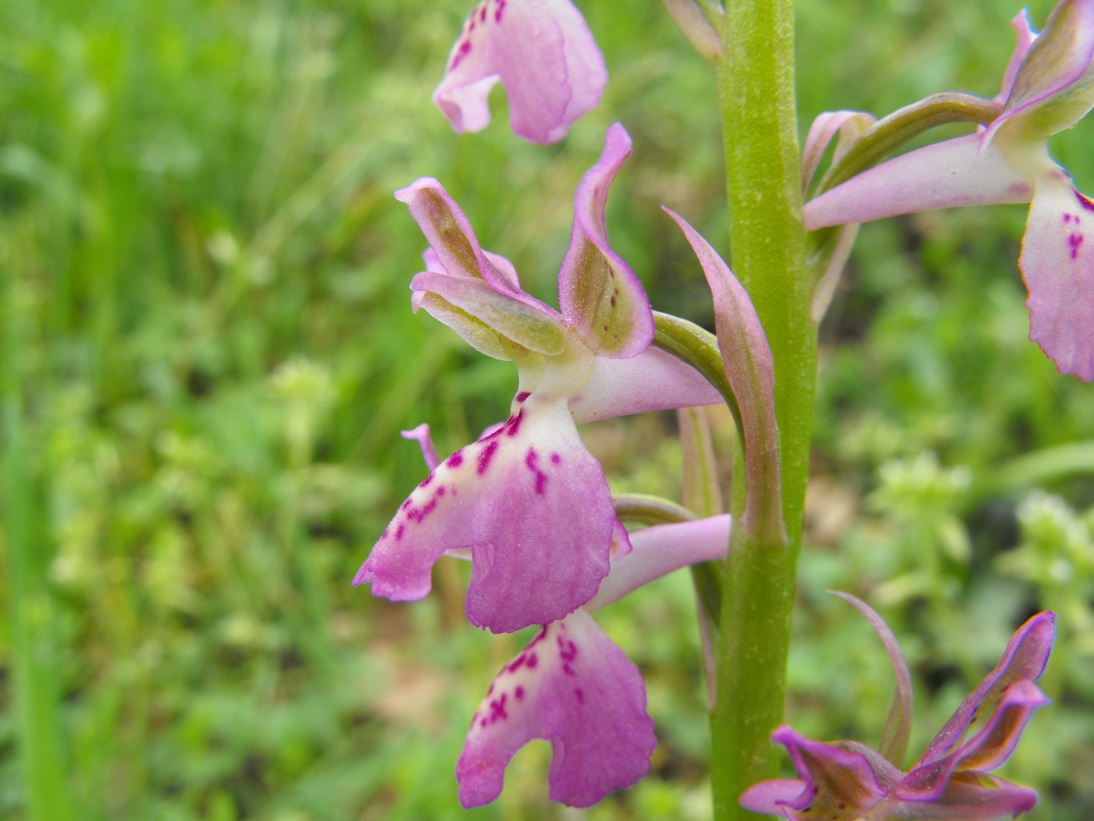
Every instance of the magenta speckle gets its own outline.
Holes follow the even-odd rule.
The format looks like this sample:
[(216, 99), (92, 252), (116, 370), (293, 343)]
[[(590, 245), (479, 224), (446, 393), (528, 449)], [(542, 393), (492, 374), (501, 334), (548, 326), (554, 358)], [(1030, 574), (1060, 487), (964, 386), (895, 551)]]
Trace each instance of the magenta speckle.
[(420, 488), (424, 488), (428, 486), (434, 479), (434, 474), (431, 474), (417, 486)]
[(1070, 248), (1070, 255), (1071, 259), (1076, 259), (1078, 255), (1080, 247), (1084, 240), (1084, 236), (1081, 234), (1070, 234), (1068, 237)]
[(576, 699), (579, 704), (584, 704), (584, 694), (582, 688), (575, 688), (574, 692)]
[(524, 698), (524, 688), (518, 685), (514, 691), (515, 698), (519, 700)]
[(577, 645), (572, 641), (559, 636), (558, 639), (559, 654), (562, 659), (567, 662), (574, 661), (578, 653)]
[(403, 502), (399, 509), (404, 511), (409, 508), (412, 504), (412, 498), (408, 498)]
[(526, 658), (525, 661), (526, 666), (530, 669), (534, 669), (537, 665), (538, 661), (536, 654), (532, 653), (529, 653)]
[(512, 437), (518, 435), (524, 416), (523, 418), (524, 411), (522, 410), (509, 419), (505, 426), (507, 436)]
[(486, 718), (484, 718), (480, 720), (480, 727), (482, 728), (486, 728), (490, 725)]
[(526, 658), (524, 654), (521, 654), (505, 668), (507, 672), (512, 673), (519, 669), (525, 662)]
[(551, 454), (550, 461), (551, 459), (552, 464), (557, 465), (561, 463), (561, 455), (556, 452)]
[(562, 668), (564, 673), (569, 676), (575, 676), (576, 674), (574, 669), (569, 663), (563, 663)]
[(516, 402), (523, 403), (530, 396), (530, 392), (526, 391), (522, 391), (517, 394), (515, 398)]
[(493, 723), (499, 720), (509, 718), (505, 708), (505, 704), (507, 699), (507, 694), (503, 693), (500, 698), (492, 700), (489, 705), (490, 709), (489, 722)]
[(487, 4), (483, 3), (479, 9), (479, 18), (480, 22), (485, 22), (488, 13)]
[(463, 462), (463, 458), (462, 449), (453, 453), (446, 461), (447, 466), (451, 468), (458, 468)]
[(484, 474), (493, 458), (498, 448), (498, 441), (490, 441), (478, 456), (477, 473), (480, 476)]
[(1072, 215), (1066, 212), (1063, 216), (1063, 221), (1064, 223), (1068, 223), (1072, 220)]
[(405, 524), (400, 524), (396, 531), (395, 537), (395, 541), (400, 542), (405, 532)]
[[(452, 58), (449, 67), (449, 71), (454, 71), (470, 52), (473, 47), (469, 39), (465, 39), (459, 46)], [(470, 34), (474, 27), (473, 19), (467, 30)]]
[(537, 495), (544, 495), (548, 477), (545, 473), (537, 467), (538, 456), (533, 447), (529, 448), (525, 460), (526, 467), (535, 474), (535, 491)]
[(1094, 212), (1094, 203), (1076, 190), (1074, 193), (1079, 204), (1085, 210)]

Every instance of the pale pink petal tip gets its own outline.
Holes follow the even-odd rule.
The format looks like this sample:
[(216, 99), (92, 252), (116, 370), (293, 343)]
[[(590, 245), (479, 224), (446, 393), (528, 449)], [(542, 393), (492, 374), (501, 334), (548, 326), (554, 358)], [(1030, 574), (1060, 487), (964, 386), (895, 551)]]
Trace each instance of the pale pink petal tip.
[(608, 76), (602, 55), (580, 12), (567, 0), (483, 0), (470, 15), (450, 55), (446, 74), (432, 97), (458, 133), (480, 131), (491, 121), (487, 98), (493, 86), (500, 81), (509, 97), (510, 121), (515, 134), (538, 144), (561, 140), (575, 121), (599, 103)]
[(1094, 204), (1074, 188), (1065, 171), (1055, 169), (1040, 181), (1030, 211), (1019, 263), (1029, 294), (1026, 304), (1030, 312), (1030, 338), (1039, 345), (1062, 373), (1072, 374), (1086, 381), (1094, 380), (1094, 229)]
[(505, 768), (516, 751), (534, 738), (551, 742), (552, 760), (549, 773), (550, 799), (575, 807), (591, 806), (613, 792), (633, 785), (647, 773), (656, 743), (652, 721), (647, 714), (645, 688), (639, 671), (582, 610), (562, 621), (546, 626), (523, 652), (499, 673), (473, 719), (456, 771), (461, 804), (467, 809), (494, 801), (501, 792)]

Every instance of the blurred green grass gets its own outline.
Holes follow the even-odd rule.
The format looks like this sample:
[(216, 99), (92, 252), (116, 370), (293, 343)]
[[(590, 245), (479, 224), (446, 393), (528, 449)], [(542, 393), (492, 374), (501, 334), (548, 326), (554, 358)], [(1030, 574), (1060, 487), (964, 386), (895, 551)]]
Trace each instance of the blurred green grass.
[[(424, 174), (438, 177), (467, 211), (484, 245), (513, 259), (528, 290), (549, 301), (568, 239), (572, 191), (615, 119), (630, 130), (636, 147), (608, 206), (613, 243), (640, 274), (656, 306), (710, 324), (710, 306), (698, 269), (658, 208), (669, 203), (725, 249), (724, 198), (712, 80), (656, 4), (582, 3), (613, 74), (603, 105), (556, 147), (525, 146), (506, 132), (504, 100), (495, 93), (495, 124), (482, 135), (455, 137), (428, 98), (466, 9), (458, 3), (287, 2), (8, 1), (0, 7), (0, 274), (3, 278), (3, 627), (0, 648), (0, 816), (16, 819), (360, 819), (583, 817), (545, 804), (543, 744), (519, 754), (498, 805), (467, 814), (458, 809), (452, 773), (467, 722), (497, 668), (519, 649), (520, 638), (482, 635), (462, 621), (463, 568), (442, 567), (430, 600), (397, 607), (348, 584), (397, 502), (422, 476), (420, 457), (396, 432), (428, 420), (442, 450), (455, 449), (497, 418), (516, 384), (510, 368), (472, 354), (445, 329), (409, 311), (408, 284), (424, 241), (391, 192)], [(1015, 261), (1025, 212), (1019, 207), (930, 214), (868, 226), (825, 326), (814, 491), (792, 673), (791, 719), (818, 736), (876, 738), (891, 690), (883, 654), (858, 618), (820, 591), (840, 586), (875, 600), (907, 644), (920, 681), (920, 742), (996, 657), (1012, 626), (1037, 605), (1069, 608), (1048, 686), (1057, 704), (1037, 718), (1010, 771), (1046, 787), (1040, 818), (1082, 819), (1094, 809), (1090, 596), (1091, 463), (1071, 446), (1094, 438), (1091, 389), (1060, 376), (1029, 341)], [(1011, 46), (1008, 5), (914, 0), (885, 5), (812, 0), (798, 4), (802, 128), (824, 108), (859, 107), (882, 113), (944, 87), (994, 95)], [(681, 576), (614, 606), (601, 621), (646, 673), (660, 741), (650, 779), (584, 815), (594, 819), (705, 817), (705, 696), (688, 581)], [(659, 440), (657, 465), (674, 465), (670, 419), (639, 419), (589, 427), (589, 440), (621, 485), (667, 481), (619, 442)], [(1053, 550), (1053, 538), (1071, 545), (1064, 585), (1032, 573), (1038, 562), (996, 562), (1002, 550)], [(1067, 500), (1056, 531), (1022, 524), (1018, 504), (1039, 485)], [(1081, 187), (1094, 188), (1088, 123), (1053, 143)], [(1039, 472), (1014, 459), (1047, 452)], [(1037, 2), (1031, 16), (1041, 23), (1052, 4)]]

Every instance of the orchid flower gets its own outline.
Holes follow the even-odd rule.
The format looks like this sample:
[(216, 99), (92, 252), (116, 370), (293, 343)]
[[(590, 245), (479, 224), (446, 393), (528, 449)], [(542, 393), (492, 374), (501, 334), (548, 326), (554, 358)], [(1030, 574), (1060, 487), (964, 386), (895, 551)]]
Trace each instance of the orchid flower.
[(609, 247), (604, 214), (610, 183), (630, 152), (630, 139), (618, 124), (609, 130), (603, 155), (578, 185), (571, 243), (558, 277), (561, 313), (521, 291), (514, 267), (506, 259), (482, 250), (466, 218), (436, 180), (423, 179), (396, 194), (407, 204), (432, 246), (426, 257), (427, 271), (412, 278), (413, 304), (450, 326), (481, 353), (517, 363), (520, 384), (507, 421), (430, 468), (432, 472), (404, 502), (353, 581), (371, 583), (373, 594), (396, 600), (419, 600), (430, 591), (430, 568), (446, 551), (470, 549), (473, 562), (465, 608), (473, 624), (503, 633), (557, 621), (592, 599), (609, 570), (612, 542), (626, 552), (626, 533), (617, 521), (601, 466), (582, 444), (574, 423), (643, 411), (717, 403), (721, 395), (695, 371), (665, 352), (649, 347), (655, 332), (651, 309), (636, 275)]
[(1019, 262), (1029, 294), (1030, 334), (1061, 371), (1094, 380), (1094, 242), (1084, 242), (1088, 227), (1094, 224), (1094, 204), (1074, 187), (1069, 174), (1050, 159), (1046, 143), (1049, 136), (1072, 126), (1094, 106), (1094, 0), (1062, 0), (1039, 35), (1034, 33), (1024, 11), (1012, 21), (1019, 40), (1006, 72), (1001, 95), (1002, 113), (980, 132), (914, 150), (877, 166), (814, 198), (803, 210), (807, 229), (869, 221), (912, 212), (967, 205), (1032, 202)]
[[(979, 819), (986, 821), (1027, 811), (1037, 803), (1037, 793), (988, 774), (1010, 757), (1033, 710), (1047, 703), (1047, 699), (1034, 683), (1047, 664), (1054, 633), (1054, 614), (1046, 611), (1031, 618), (1014, 633), (996, 669), (969, 695), (927, 747), (920, 759), (905, 773), (886, 756), (900, 759), (907, 736), (886, 755), (855, 741), (824, 743), (808, 740), (786, 725), (779, 727), (771, 738), (786, 747), (800, 776), (798, 780), (769, 780), (753, 786), (741, 796), (741, 805), (751, 811), (799, 821), (823, 818), (829, 821), (890, 821), (894, 819)], [(910, 708), (910, 687), (906, 664), (898, 650), (890, 651), (898, 671), (898, 698), (892, 714), (904, 718), (904, 711), (896, 708), (901, 701)], [(980, 730), (966, 739), (974, 720), (993, 710)], [(871, 623), (885, 625), (862, 602), (852, 602), (871, 615)]]
[(580, 12), (567, 0), (483, 0), (470, 15), (450, 54), (446, 74), (432, 96), (457, 133), (481, 131), (491, 121), (487, 98), (494, 85), (500, 81), (509, 98), (511, 128), (517, 135), (537, 144), (560, 141), (575, 121), (598, 104), (608, 77), (604, 60)]
[(647, 773), (656, 741), (653, 722), (646, 712), (646, 691), (639, 670), (596, 624), (590, 613), (653, 579), (684, 566), (725, 556), (729, 532), (729, 516), (711, 518), (647, 528), (631, 535), (632, 552), (613, 554), (611, 571), (595, 600), (561, 620), (544, 626), (523, 651), (498, 674), (474, 716), (456, 769), (460, 800), (465, 809), (495, 801), (502, 789), (505, 769), (516, 751), (535, 738), (551, 742), (552, 760), (549, 771), (550, 799), (577, 807), (591, 806), (612, 792), (633, 785)]

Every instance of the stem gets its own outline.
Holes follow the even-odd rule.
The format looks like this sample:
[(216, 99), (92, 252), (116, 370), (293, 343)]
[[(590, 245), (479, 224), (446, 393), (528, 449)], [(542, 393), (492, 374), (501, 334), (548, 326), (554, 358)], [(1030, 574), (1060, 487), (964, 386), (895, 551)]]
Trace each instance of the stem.
[[(717, 21), (724, 56), (715, 68), (724, 124), (732, 267), (750, 296), (766, 332), (775, 363), (775, 404), (779, 430), (783, 509), (789, 544), (766, 543), (743, 528), (733, 530), (723, 589), (717, 656), (718, 697), (712, 716), (712, 766), (715, 816), (720, 821), (753, 817), (739, 807), (739, 796), (747, 787), (774, 774), (769, 734), (782, 721), (790, 618), (804, 507), (816, 372), (816, 329), (810, 315), (811, 285), (806, 274), (804, 233), (801, 221), (800, 165), (794, 93), (792, 0), (759, 0), (727, 3), (726, 14)], [(741, 515), (744, 494), (734, 492), (734, 515)]]

